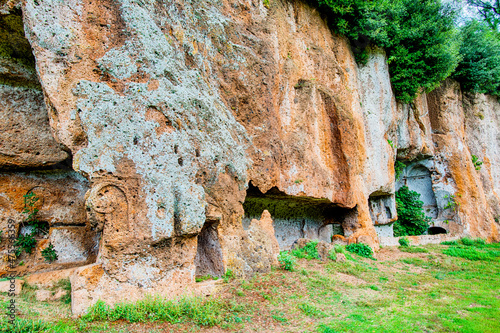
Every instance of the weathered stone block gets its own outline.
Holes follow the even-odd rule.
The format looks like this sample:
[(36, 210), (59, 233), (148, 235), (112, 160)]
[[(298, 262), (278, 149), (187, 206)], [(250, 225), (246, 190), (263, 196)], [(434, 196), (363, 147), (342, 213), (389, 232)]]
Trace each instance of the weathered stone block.
[(95, 232), (86, 227), (58, 227), (56, 228), (51, 228), (49, 238), (50, 242), (53, 246), (58, 256), (56, 263), (83, 263), (88, 261), (91, 257), (95, 257), (97, 253), (98, 240)]
[(0, 228), (6, 234), (9, 219), (13, 219), (16, 225), (27, 218), (27, 214), (21, 213), (25, 207), (24, 196), (25, 195), (33, 192), (38, 199), (33, 207), (39, 210), (36, 216), (39, 221), (47, 222), (50, 225), (56, 224), (71, 225), (85, 225), (87, 220), (85, 208), (85, 194), (88, 189), (88, 181), (83, 177), (73, 171), (61, 170), (53, 170), (49, 171), (17, 172), (0, 172)]
[(0, 168), (7, 168), (46, 167), (63, 161), (70, 156), (68, 152), (53, 138), (49, 124), (48, 113), (44, 103), (42, 91), (34, 89), (18, 87), (14, 87), (0, 84)]

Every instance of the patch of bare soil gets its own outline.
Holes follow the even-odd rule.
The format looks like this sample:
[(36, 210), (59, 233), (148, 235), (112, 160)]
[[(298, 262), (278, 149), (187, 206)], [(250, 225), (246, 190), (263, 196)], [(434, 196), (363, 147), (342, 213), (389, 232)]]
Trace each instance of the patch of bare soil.
[(401, 251), (396, 247), (384, 247), (374, 254), (374, 258), (375, 258), (379, 261), (395, 261), (399, 260), (403, 258), (423, 258), (432, 253), (412, 253)]
[(365, 284), (368, 283), (362, 279), (356, 277), (352, 275), (341, 273), (336, 273), (336, 276), (340, 281), (354, 285), (358, 285)]

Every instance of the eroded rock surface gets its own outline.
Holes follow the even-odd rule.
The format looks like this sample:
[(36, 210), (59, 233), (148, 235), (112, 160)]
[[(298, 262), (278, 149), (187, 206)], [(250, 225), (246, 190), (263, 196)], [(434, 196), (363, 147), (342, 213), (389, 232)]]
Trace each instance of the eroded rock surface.
[[(397, 218), (394, 193), (403, 184), (423, 192), (426, 210), (434, 219), (434, 226), (451, 234), (498, 239), (498, 141), (498, 103), (484, 96), (467, 97), (466, 107), (456, 83), (446, 81), (435, 93), (421, 94), (412, 105), (397, 104), (392, 93), (386, 59), (382, 50), (373, 50), (367, 64), (358, 68), (346, 38), (333, 34), (317, 11), (301, 1), (273, 1), (268, 9), (260, 0), (238, 1), (171, 1), (48, 0), (22, 3), (25, 32), (35, 57), (22, 61), (10, 55), (9, 79), (0, 88), (6, 131), (2, 139), (2, 167), (31, 168), (24, 173), (14, 169), (1, 174), (2, 228), (11, 217), (19, 226), (23, 219), (23, 195), (35, 190), (44, 203), (39, 215), (49, 224), (50, 234), (40, 242), (37, 254), (51, 241), (61, 255), (55, 265), (81, 265), (72, 276), (72, 310), (79, 315), (100, 298), (109, 304), (140, 299), (149, 293), (171, 297), (198, 289), (195, 276), (221, 276), (229, 270), (240, 277), (270, 270), (280, 250), (289, 248), (298, 238), (321, 239), (324, 258), (332, 242), (342, 244), (361, 242), (377, 249), (380, 237), (392, 236), (392, 224)], [(66, 170), (61, 174), (36, 170), (71, 158), (74, 171)], [(0, 15), (20, 15), (20, 2), (10, 1), (1, 8)], [(399, 182), (395, 182), (395, 159), (406, 162)], [(480, 172), (471, 162), (471, 152), (485, 162)], [(490, 130), (484, 134), (477, 113), (489, 121)], [(450, 199), (458, 208), (450, 210)]]

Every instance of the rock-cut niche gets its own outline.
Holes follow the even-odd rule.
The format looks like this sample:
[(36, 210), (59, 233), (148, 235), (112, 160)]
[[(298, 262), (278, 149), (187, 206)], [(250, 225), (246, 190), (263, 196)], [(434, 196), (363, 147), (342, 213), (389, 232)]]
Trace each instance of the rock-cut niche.
[[(398, 188), (404, 185), (408, 187), (410, 191), (414, 191), (420, 194), (420, 198), (419, 200), (423, 202), (423, 209), (426, 216), (429, 217), (435, 221), (438, 217), (439, 211), (435, 194), (433, 187), (431, 173), (428, 168), (419, 162), (418, 164), (410, 165), (404, 169), (400, 180), (398, 183)], [(430, 235), (448, 232), (443, 227), (430, 227), (427, 232)]]
[(273, 220), (273, 225), (278, 242), (281, 250), (289, 249), (294, 242), (300, 238), (316, 239), (330, 242), (333, 235), (349, 236), (351, 226), (355, 224), (357, 220), (357, 208), (345, 208), (333, 203), (327, 199), (322, 199), (300, 196), (290, 196), (281, 191), (276, 188), (271, 188), (268, 192), (264, 193), (250, 183), (245, 201), (243, 205), (245, 213), (242, 223), (244, 228), (247, 230), (252, 219), (260, 219), (263, 211), (268, 210)]
[(418, 193), (421, 195), (420, 200), (424, 203), (423, 205), (424, 211), (426, 215), (432, 218), (436, 218), (438, 213), (437, 204), (434, 192), (432, 186), (431, 172), (423, 165), (418, 165), (413, 167), (406, 172), (403, 177), (403, 182), (409, 189)]
[(218, 233), (218, 221), (207, 220), (198, 236), (197, 254), (195, 255), (196, 277), (200, 277), (209, 275), (215, 277), (219, 277), (224, 275), (224, 270), (221, 245), (220, 244)]

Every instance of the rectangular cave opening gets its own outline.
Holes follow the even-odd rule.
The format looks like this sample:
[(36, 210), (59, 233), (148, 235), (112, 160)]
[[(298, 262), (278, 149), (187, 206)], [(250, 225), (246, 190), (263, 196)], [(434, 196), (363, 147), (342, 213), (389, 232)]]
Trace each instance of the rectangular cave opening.
[(353, 227), (357, 221), (357, 207), (350, 208), (342, 207), (340, 205), (333, 203), (328, 199), (288, 195), (275, 187), (264, 193), (250, 183), (245, 201), (243, 205), (245, 213), (242, 223), (244, 228), (248, 229), (252, 219), (260, 219), (264, 210), (268, 210), (273, 220), (273, 225), (278, 242), (281, 250), (288, 250), (296, 240), (300, 238), (314, 239), (331, 242), (334, 235), (349, 236)]
[(200, 278), (209, 276), (212, 277), (220, 277), (224, 275), (224, 269), (221, 245), (220, 244), (218, 233), (218, 221), (213, 221), (207, 220), (198, 236), (197, 252), (195, 258), (196, 271), (195, 272), (196, 278)]
[(19, 226), (19, 236), (32, 236), (36, 238), (37, 239), (47, 239), (49, 235), (49, 223), (44, 221), (32, 221), (30, 222), (21, 222)]

